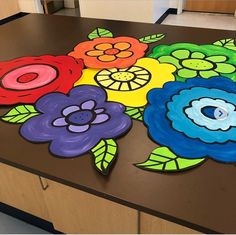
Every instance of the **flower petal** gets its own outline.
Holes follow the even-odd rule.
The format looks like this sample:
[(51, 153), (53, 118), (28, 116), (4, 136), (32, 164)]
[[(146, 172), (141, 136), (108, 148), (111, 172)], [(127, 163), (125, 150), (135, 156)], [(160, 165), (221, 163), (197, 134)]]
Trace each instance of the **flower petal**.
[(87, 56), (96, 57), (104, 54), (105, 53), (101, 50), (89, 50), (91, 51), (87, 51), (86, 54)]
[(204, 78), (208, 78), (216, 76), (220, 76), (218, 75), (220, 74), (212, 70), (210, 71), (200, 71), (200, 76)]
[(109, 120), (110, 116), (109, 118), (109, 115), (105, 114), (99, 114), (99, 116), (98, 114), (92, 123), (93, 124), (97, 124), (102, 123), (108, 120)]
[(89, 125), (77, 126), (73, 125), (69, 125), (68, 129), (72, 132), (77, 133), (81, 133), (87, 131), (89, 129)]
[(86, 101), (81, 104), (81, 107), (84, 111), (84, 109), (91, 110), (96, 106), (94, 105), (96, 105), (94, 100), (89, 100), (87, 101)]
[(54, 125), (52, 126), (65, 126), (69, 124), (66, 122), (64, 117), (60, 117), (62, 118), (58, 118), (54, 120), (52, 124)]
[(119, 53), (115, 55), (119, 58), (127, 58), (133, 55), (133, 52), (129, 51), (122, 51)]
[(214, 70), (220, 73), (231, 73), (235, 72), (236, 69), (235, 66), (231, 65), (232, 64), (221, 63), (217, 63), (217, 68)]
[(221, 55), (217, 56), (210, 56), (205, 59), (210, 61), (214, 62), (224, 62), (228, 59), (226, 58), (228, 57)]
[(191, 58), (201, 59), (205, 58), (205, 54), (204, 54), (201, 52), (195, 51), (197, 52), (193, 52), (191, 55)]
[(104, 51), (108, 49), (112, 49), (113, 47), (111, 43), (99, 43), (101, 44), (97, 44), (95, 47), (95, 49), (99, 50)]
[(169, 63), (174, 65), (175, 67), (180, 68), (181, 68), (181, 65), (179, 64), (179, 60), (172, 56), (168, 56), (170, 55), (166, 56), (162, 56), (158, 58), (158, 61), (161, 63)]
[(178, 69), (177, 73), (180, 77), (187, 78), (193, 78), (197, 76), (197, 72), (193, 70), (189, 70), (189, 69), (184, 68), (179, 70)]
[(189, 58), (190, 52), (190, 51), (183, 49), (178, 49), (180, 50), (173, 51), (172, 54), (173, 56), (179, 59), (182, 59)]
[(115, 48), (124, 51), (122, 50), (126, 50), (130, 48), (131, 46), (131, 44), (127, 42), (119, 42), (115, 44), (114, 47)]
[(77, 111), (81, 109), (77, 106), (73, 105), (71, 106), (70, 106), (64, 109), (62, 112), (63, 115), (66, 116), (71, 113)]
[(98, 114), (104, 112), (106, 110), (103, 108), (98, 108), (100, 109), (96, 109), (94, 110), (96, 114)]
[(98, 57), (99, 60), (103, 62), (108, 62), (115, 61), (116, 60), (116, 56), (112, 55), (102, 55)]

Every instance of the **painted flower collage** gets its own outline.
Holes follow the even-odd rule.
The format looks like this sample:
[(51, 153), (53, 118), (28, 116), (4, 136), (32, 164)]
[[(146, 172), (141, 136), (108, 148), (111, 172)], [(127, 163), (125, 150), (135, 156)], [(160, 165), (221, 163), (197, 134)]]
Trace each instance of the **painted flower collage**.
[[(1, 120), (10, 124), (20, 124), (20, 135), (26, 140), (33, 143), (48, 143), (50, 153), (57, 157), (68, 159), (81, 156), (87, 153), (92, 154), (95, 169), (104, 175), (108, 174), (117, 157), (118, 151), (118, 145), (116, 139), (127, 134), (132, 127), (132, 122), (138, 121), (146, 126), (149, 137), (157, 144), (157, 148), (152, 151), (146, 161), (134, 165), (139, 168), (159, 172), (174, 172), (183, 171), (197, 166), (204, 163), (208, 158), (224, 163), (236, 163), (236, 47), (233, 39), (223, 39), (209, 45), (198, 45), (190, 43), (159, 44), (166, 35), (162, 34), (149, 35), (139, 39), (132, 37), (124, 36), (114, 37), (111, 31), (101, 28), (97, 28), (88, 35), (88, 41), (78, 43), (71, 52), (66, 55), (53, 56), (45, 55), (30, 57), (23, 57), (7, 61), (0, 62), (0, 106), (14, 106), (2, 116)], [(147, 51), (150, 43), (158, 43), (153, 49), (151, 53)]]

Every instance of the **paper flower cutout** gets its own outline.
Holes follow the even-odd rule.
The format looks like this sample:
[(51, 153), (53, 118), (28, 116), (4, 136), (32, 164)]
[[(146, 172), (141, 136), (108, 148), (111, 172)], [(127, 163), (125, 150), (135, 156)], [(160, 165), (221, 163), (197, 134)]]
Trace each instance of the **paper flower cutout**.
[(100, 38), (96, 38), (90, 41), (83, 42), (78, 44), (74, 49), (74, 51), (70, 52), (69, 55), (74, 57), (83, 59), (86, 66), (92, 68), (125, 68), (130, 66), (134, 64), (136, 60), (144, 56), (145, 52), (148, 48), (147, 44), (139, 42), (137, 39), (129, 37), (125, 37), (107, 38), (104, 37)]
[(152, 139), (157, 143), (168, 147), (178, 156), (186, 158), (196, 158), (209, 157), (218, 161), (231, 163), (236, 161), (236, 84), (227, 78), (221, 77), (215, 77), (208, 80), (200, 78), (189, 79), (186, 83), (180, 82), (172, 82), (168, 83), (161, 89), (154, 89), (149, 92), (148, 97), (149, 104), (144, 112), (144, 120), (148, 128), (149, 133)]
[(67, 93), (73, 86), (74, 82), (78, 80), (82, 74), (83, 64), (82, 60), (80, 59), (77, 60), (71, 57), (67, 56), (56, 56), (44, 55), (46, 56), (32, 57), (23, 57), (8, 61), (0, 62), (0, 77), (1, 81), (0, 88), (0, 105), (7, 105), (19, 103), (33, 103), (40, 97), (50, 92), (59, 91), (63, 93)]
[(141, 58), (132, 66), (127, 68), (121, 69), (114, 68), (101, 70), (95, 69), (87, 69), (83, 70), (83, 74), (80, 80), (75, 83), (75, 85), (87, 84), (96, 85), (101, 87), (106, 90), (108, 96), (108, 100), (113, 101), (119, 102), (127, 106), (134, 107), (144, 106), (147, 102), (146, 95), (150, 89), (157, 87), (162, 87), (165, 82), (170, 81), (174, 81), (175, 79), (172, 73), (175, 71), (175, 66), (168, 64), (160, 64), (157, 60), (149, 58)]
[(208, 78), (221, 75), (230, 78), (234, 81), (236, 81), (236, 66), (235, 68), (236, 60), (236, 54), (232, 51), (223, 47), (216, 46), (212, 45), (198, 45), (187, 43), (178, 43), (168, 46), (162, 45), (155, 47), (152, 54), (149, 55), (149, 57), (156, 58), (162, 63), (168, 63), (172, 64), (177, 68), (176, 75), (176, 80), (183, 81), (189, 78), (200, 77), (204, 78)]
[(50, 142), (50, 152), (61, 157), (75, 157), (88, 152), (94, 147), (103, 139), (116, 138), (126, 133), (131, 127), (132, 122), (128, 115), (124, 114), (125, 109), (123, 105), (118, 103), (106, 101), (106, 93), (102, 89), (95, 86), (88, 86), (84, 85), (72, 89), (68, 96), (60, 93), (52, 93), (46, 95), (37, 101), (36, 106), (36, 110), (41, 113), (41, 114), (30, 119), (24, 123), (20, 130), (21, 135), (27, 140), (38, 143), (43, 142)]

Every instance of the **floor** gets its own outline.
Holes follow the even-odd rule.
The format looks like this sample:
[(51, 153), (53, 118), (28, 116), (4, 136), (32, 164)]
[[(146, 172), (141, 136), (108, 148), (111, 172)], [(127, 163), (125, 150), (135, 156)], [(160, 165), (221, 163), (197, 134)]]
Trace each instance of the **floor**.
[(183, 12), (182, 14), (178, 15), (170, 15), (161, 23), (167, 25), (187, 26), (191, 27), (210, 28), (215, 29), (232, 30), (236, 31), (236, 19), (233, 15), (223, 14), (202, 13), (196, 12)]
[[(164, 20), (162, 24), (170, 25), (187, 26), (195, 27), (210, 28), (217, 29), (236, 30), (236, 18), (233, 17), (233, 15), (215, 14), (203, 13), (189, 12), (185, 12), (180, 15), (170, 15)], [(47, 233), (47, 232), (34, 226), (28, 224), (19, 220), (4, 214), (0, 212), (0, 234), (6, 233), (35, 234), (43, 234)], [(57, 15), (76, 16), (80, 16), (78, 7), (77, 9), (63, 9), (53, 14)]]
[(47, 232), (41, 229), (26, 223), (13, 217), (12, 217), (0, 212), (0, 234), (46, 234)]
[(80, 15), (80, 13), (79, 8), (75, 8), (73, 9), (66, 8), (62, 9), (54, 13), (54, 15), (58, 15), (71, 16), (79, 17)]

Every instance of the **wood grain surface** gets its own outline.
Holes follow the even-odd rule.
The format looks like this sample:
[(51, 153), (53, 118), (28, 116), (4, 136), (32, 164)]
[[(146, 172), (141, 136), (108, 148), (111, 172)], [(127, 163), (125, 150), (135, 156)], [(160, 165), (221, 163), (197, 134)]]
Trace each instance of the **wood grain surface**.
[(236, 9), (236, 0), (187, 0), (186, 3), (185, 10), (194, 11), (206, 12), (221, 13), (234, 13)]

